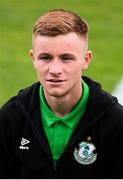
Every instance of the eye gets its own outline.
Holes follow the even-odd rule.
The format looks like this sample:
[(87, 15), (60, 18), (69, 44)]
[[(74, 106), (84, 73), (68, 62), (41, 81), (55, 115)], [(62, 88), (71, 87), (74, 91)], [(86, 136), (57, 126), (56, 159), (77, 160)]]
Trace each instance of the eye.
[(45, 60), (49, 60), (49, 57), (47, 56), (43, 56), (45, 57), (40, 57), (40, 59)]
[(47, 55), (41, 55), (40, 57), (39, 55), (39, 60), (46, 61), (46, 62), (51, 60), (53, 58), (51, 56)]
[(67, 55), (61, 57), (62, 61), (67, 63), (72, 61), (76, 59), (72, 56), (67, 56), (69, 55), (65, 56)]

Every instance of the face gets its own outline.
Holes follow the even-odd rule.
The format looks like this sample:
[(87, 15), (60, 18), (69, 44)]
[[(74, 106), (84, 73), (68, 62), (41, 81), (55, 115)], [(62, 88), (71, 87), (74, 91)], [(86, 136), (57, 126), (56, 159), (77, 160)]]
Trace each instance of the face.
[(69, 34), (54, 36), (56, 37), (42, 36), (37, 36), (33, 41), (33, 49), (31, 50), (31, 54), (34, 66), (38, 75), (38, 78), (44, 89), (44, 93), (49, 96), (58, 97), (65, 96), (63, 95), (70, 94), (74, 94), (78, 92), (81, 86), (81, 77), (83, 70), (87, 69), (89, 62), (91, 58), (91, 52), (87, 50), (87, 41), (85, 37), (81, 37), (75, 33), (67, 33)]

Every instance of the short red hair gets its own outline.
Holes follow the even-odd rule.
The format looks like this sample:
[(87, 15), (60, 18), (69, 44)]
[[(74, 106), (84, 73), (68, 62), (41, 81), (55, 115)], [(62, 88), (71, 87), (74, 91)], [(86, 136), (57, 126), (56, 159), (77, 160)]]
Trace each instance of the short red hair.
[(88, 26), (87, 24), (81, 17), (74, 13), (70, 11), (68, 11), (61, 9), (54, 9), (56, 10), (51, 10), (43, 15), (39, 17), (39, 18), (36, 22), (36, 23), (33, 29), (33, 37), (36, 37), (37, 35), (52, 36), (56, 36), (62, 34), (66, 34), (70, 32), (74, 32), (78, 34), (79, 35), (84, 36), (82, 35), (87, 35), (88, 31)]

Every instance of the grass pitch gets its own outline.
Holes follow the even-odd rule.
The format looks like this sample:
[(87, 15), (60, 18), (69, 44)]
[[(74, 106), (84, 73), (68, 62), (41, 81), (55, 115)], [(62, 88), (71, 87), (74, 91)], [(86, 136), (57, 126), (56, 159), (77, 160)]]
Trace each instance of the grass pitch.
[(31, 34), (33, 25), (36, 19), (42, 14), (48, 10), (58, 8), (62, 8), (73, 11), (77, 13), (85, 19), (89, 24), (89, 49), (91, 49), (93, 53), (93, 59), (88, 70), (84, 73), (87, 75), (102, 83), (103, 88), (111, 92), (121, 77), (123, 73), (123, 55), (122, 51), (123, 45), (123, 0), (69, 0), (71, 1), (63, 0), (26, 0), (12, 0), (4, 1), (0, 0), (0, 106), (7, 101), (10, 97), (15, 95), (19, 89), (23, 88), (31, 84), (37, 80), (36, 74), (33, 67), (29, 53), (30, 48), (31, 50)]

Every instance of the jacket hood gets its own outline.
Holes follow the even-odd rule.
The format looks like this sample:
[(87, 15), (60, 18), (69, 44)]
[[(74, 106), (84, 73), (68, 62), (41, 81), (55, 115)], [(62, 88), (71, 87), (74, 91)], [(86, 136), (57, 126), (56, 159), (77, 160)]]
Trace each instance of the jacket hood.
[(89, 100), (88, 101), (87, 105), (87, 109), (89, 109), (89, 114), (90, 118), (93, 117), (97, 116), (101, 116), (103, 114), (109, 109), (116, 103), (118, 103), (118, 102), (117, 98), (113, 96), (104, 90), (103, 90), (101, 85), (97, 82), (87, 77), (83, 77), (83, 80), (87, 83), (90, 88)]
[(40, 84), (41, 83), (37, 82), (32, 85), (26, 88), (19, 91), (17, 95), (17, 99), (16, 103), (18, 107), (21, 107), (31, 115), (36, 109), (38, 106), (39, 108), (39, 90)]

